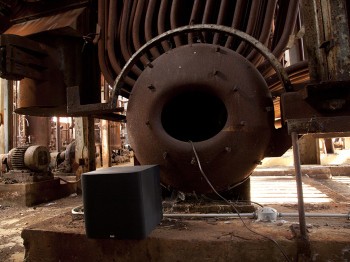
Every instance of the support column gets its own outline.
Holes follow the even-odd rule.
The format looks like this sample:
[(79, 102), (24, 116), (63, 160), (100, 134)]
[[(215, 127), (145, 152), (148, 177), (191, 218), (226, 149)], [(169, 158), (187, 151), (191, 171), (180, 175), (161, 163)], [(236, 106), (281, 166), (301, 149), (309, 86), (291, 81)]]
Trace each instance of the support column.
[(60, 152), (61, 146), (61, 134), (60, 130), (61, 132), (60, 127), (60, 117), (57, 117), (56, 124), (56, 151), (59, 152)]
[(4, 124), (4, 102), (5, 98), (4, 93), (3, 82), (5, 81), (7, 81), (0, 78), (0, 154), (5, 154), (5, 143)]
[(75, 137), (76, 141), (75, 156), (75, 162), (79, 163), (79, 167), (77, 171), (77, 175), (79, 178), (82, 173), (92, 171), (96, 169), (95, 156), (95, 152), (96, 152), (95, 148), (94, 129), (94, 119), (90, 117), (78, 117), (74, 119), (75, 123)]
[(298, 261), (310, 261), (311, 256), (311, 252), (309, 240), (307, 232), (305, 216), (304, 201), (303, 195), (301, 167), (299, 151), (298, 135), (296, 132), (292, 132), (291, 137), (292, 135), (293, 154), (294, 164), (296, 176), (296, 180), (298, 200), (298, 209), (299, 219), (300, 235), (298, 241)]
[(0, 111), (1, 115), (0, 126), (0, 153), (8, 153), (11, 148), (12, 150), (13, 144), (13, 109), (12, 105), (13, 97), (12, 90), (13, 90), (11, 82), (0, 78)]
[(315, 138), (311, 135), (303, 135), (299, 140), (300, 160), (300, 161), (302, 165), (313, 164), (320, 164), (320, 156), (319, 143), (319, 139)]
[(106, 168), (111, 166), (111, 161), (110, 142), (110, 133), (109, 122), (110, 121), (101, 119), (100, 122), (101, 131), (101, 135), (102, 141), (101, 140), (102, 148), (102, 166)]

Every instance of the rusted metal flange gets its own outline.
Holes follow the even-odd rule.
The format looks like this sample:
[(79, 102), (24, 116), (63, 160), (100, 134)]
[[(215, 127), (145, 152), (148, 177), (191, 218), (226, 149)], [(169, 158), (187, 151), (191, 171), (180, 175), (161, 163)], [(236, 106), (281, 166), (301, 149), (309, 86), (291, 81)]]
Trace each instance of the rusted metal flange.
[(212, 190), (202, 178), (191, 145), (188, 140), (194, 141), (203, 168), (216, 189), (224, 192), (234, 185), (248, 177), (252, 171), (263, 157), (271, 136), (273, 125), (273, 111), (267, 109), (272, 107), (272, 100), (264, 79), (250, 62), (235, 52), (229, 49), (208, 44), (194, 44), (176, 48), (165, 53), (152, 62), (152, 66), (145, 69), (136, 82), (129, 99), (127, 115), (127, 126), (130, 143), (134, 150), (138, 160), (142, 164), (159, 164), (161, 169), (161, 179), (164, 184), (182, 191), (189, 192), (207, 193)]

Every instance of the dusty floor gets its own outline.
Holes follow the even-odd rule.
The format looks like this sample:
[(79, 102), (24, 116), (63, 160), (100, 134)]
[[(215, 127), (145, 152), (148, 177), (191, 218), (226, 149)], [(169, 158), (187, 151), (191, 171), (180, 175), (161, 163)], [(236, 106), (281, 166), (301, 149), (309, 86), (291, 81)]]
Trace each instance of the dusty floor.
[[(70, 212), (72, 208), (77, 206), (82, 205), (82, 198), (78, 195), (74, 194), (69, 197), (33, 207), (28, 208), (24, 207), (8, 206), (0, 204), (0, 261), (23, 261), (24, 255), (23, 239), (21, 237), (22, 229), (29, 227), (39, 222)], [(331, 213), (339, 213), (346, 214), (350, 212), (350, 174), (346, 174), (342, 176), (335, 176), (331, 179), (316, 179), (305, 176), (303, 179), (304, 187), (304, 196), (306, 212)], [(266, 205), (276, 208), (278, 212), (297, 212), (297, 202), (294, 176), (251, 176), (252, 200), (260, 203)], [(311, 225), (310, 231), (322, 232), (328, 229), (341, 232), (350, 230), (350, 221), (343, 218), (339, 219), (307, 219), (307, 223)], [(342, 151), (325, 159), (323, 164), (339, 163), (333, 161), (344, 161), (338, 164), (350, 164), (350, 153)], [(264, 161), (262, 168), (277, 166), (290, 166), (290, 155), (287, 154), (284, 158), (276, 159), (268, 159)], [(178, 225), (191, 226), (191, 223), (182, 222), (176, 226), (169, 224), (165, 220), (162, 226), (176, 229)], [(280, 218), (281, 223), (288, 224), (297, 222), (297, 218)], [(218, 223), (216, 220), (208, 219), (205, 223)]]
[(76, 206), (81, 205), (82, 201), (81, 197), (74, 194), (69, 197), (33, 207), (4, 206), (0, 204), (0, 261), (8, 262), (15, 261), (23, 261), (24, 255), (23, 239), (21, 237), (21, 233), (22, 229), (44, 220), (48, 219), (69, 211)]

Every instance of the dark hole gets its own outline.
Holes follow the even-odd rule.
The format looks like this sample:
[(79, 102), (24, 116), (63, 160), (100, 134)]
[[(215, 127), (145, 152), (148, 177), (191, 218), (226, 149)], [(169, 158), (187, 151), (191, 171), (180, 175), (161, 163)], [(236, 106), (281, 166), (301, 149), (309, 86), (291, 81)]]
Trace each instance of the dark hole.
[(186, 142), (190, 140), (196, 142), (207, 140), (219, 133), (225, 125), (227, 120), (227, 111), (223, 102), (217, 97), (202, 91), (189, 91), (175, 97), (164, 106), (161, 117), (162, 125), (167, 133), (174, 138)]

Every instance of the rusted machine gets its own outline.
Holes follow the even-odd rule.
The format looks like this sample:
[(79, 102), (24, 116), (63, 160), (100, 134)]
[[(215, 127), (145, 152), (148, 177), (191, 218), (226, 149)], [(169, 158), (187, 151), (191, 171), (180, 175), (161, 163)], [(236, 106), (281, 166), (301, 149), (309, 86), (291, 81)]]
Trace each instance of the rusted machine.
[(50, 154), (47, 148), (43, 146), (37, 145), (27, 145), (11, 149), (9, 153), (2, 158), (2, 162), (6, 167), (1, 175), (1, 176), (5, 183), (13, 183), (32, 182), (36, 182), (53, 179), (53, 176), (49, 169), (50, 158)]
[[(23, 105), (17, 112), (37, 115), (58, 113), (75, 116), (88, 115), (116, 121), (126, 121), (116, 103), (119, 95), (129, 98), (127, 125), (130, 143), (140, 164), (159, 164), (161, 168), (161, 182), (167, 187), (187, 192), (208, 193), (212, 191), (200, 175), (199, 164), (204, 169), (213, 185), (218, 191), (225, 192), (246, 181), (253, 170), (265, 156), (280, 156), (291, 144), (286, 124), (288, 119), (300, 119), (304, 116), (323, 116), (323, 110), (313, 102), (327, 99), (319, 95), (324, 91), (330, 92), (332, 85), (326, 84), (321, 90), (314, 86), (308, 86), (308, 94), (303, 93), (309, 80), (308, 65), (305, 60), (302, 41), (298, 40), (298, 31), (303, 32), (299, 0), (264, 0), (244, 1), (188, 0), (62, 1), (18, 1), (0, 1), (1, 14), (6, 11), (7, 15), (0, 17), (4, 21), (0, 39), (1, 55), (1, 76), (10, 79), (22, 79), (18, 97)], [(108, 103), (100, 103), (99, 70), (111, 87), (105, 92)], [(293, 54), (292, 65), (285, 69), (283, 55), (285, 50), (291, 48)], [(37, 101), (45, 91), (58, 93), (53, 100)], [(344, 117), (348, 103), (346, 98), (340, 102), (332, 112), (341, 110)], [(345, 11), (349, 11), (349, 3), (340, 0)], [(342, 85), (338, 83), (339, 92), (349, 93)], [(317, 121), (312, 120), (311, 128), (317, 128)], [(201, 163), (194, 157), (197, 151)], [(278, 119), (281, 128), (275, 128)], [(323, 44), (329, 48), (332, 42)], [(27, 104), (26, 98), (32, 99)]]

